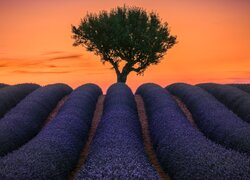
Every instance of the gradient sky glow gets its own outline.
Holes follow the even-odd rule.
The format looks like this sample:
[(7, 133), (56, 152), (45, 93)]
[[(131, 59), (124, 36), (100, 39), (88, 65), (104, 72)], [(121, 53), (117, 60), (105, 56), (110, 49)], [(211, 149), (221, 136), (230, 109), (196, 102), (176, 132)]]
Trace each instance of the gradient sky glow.
[(0, 0), (0, 82), (9, 84), (13, 84), (27, 82), (34, 82), (42, 85), (57, 82), (63, 82), (68, 84), (75, 88), (82, 84), (90, 82), (100, 85), (105, 91), (108, 86), (116, 81), (115, 71), (110, 70), (110, 64), (102, 65), (99, 57), (90, 52), (86, 52), (83, 47), (72, 47), (73, 39), (71, 39), (71, 24), (78, 25), (82, 17), (88, 12), (98, 12), (101, 10), (109, 10), (114, 7), (125, 5), (142, 7), (148, 11), (154, 11), (158, 12), (163, 21), (167, 21), (171, 29), (171, 33), (178, 36), (178, 44), (170, 49), (160, 64), (156, 66), (150, 66), (146, 71), (144, 76), (137, 76), (133, 73), (128, 76), (128, 83), (134, 91), (141, 83), (148, 82), (154, 82), (164, 86), (171, 83), (178, 82), (185, 82), (193, 84), (203, 82), (234, 83), (250, 83), (250, 1), (246, 0), (213, 0), (209, 1), (193, 0), (182, 0), (178, 1), (172, 0), (151, 1), (147, 0), (129, 0), (125, 1), (109, 0), (93, 0), (89, 1), (81, 0), (74, 0), (70, 1), (62, 0), (21, 0)]

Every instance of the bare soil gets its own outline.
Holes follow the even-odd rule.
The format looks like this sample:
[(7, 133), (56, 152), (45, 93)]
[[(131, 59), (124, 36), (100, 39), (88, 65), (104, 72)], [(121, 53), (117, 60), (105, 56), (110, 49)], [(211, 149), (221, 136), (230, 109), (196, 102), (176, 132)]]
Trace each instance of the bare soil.
[(173, 96), (173, 97), (177, 103), (180, 108), (183, 112), (189, 121), (192, 125), (193, 127), (198, 128), (195, 122), (191, 113), (188, 109), (186, 105), (181, 101), (181, 99), (176, 96)]
[(159, 163), (155, 152), (153, 148), (152, 141), (151, 141), (149, 128), (148, 121), (144, 104), (142, 97), (139, 95), (135, 95), (135, 101), (136, 101), (139, 118), (142, 128), (142, 134), (144, 142), (144, 146), (148, 157), (153, 166), (159, 175), (161, 179), (168, 180), (170, 179), (168, 175), (164, 172)]
[[(158, 161), (151, 142), (150, 135), (148, 127), (148, 122), (146, 114), (144, 107), (144, 103), (140, 95), (135, 95), (135, 99), (137, 104), (139, 118), (142, 128), (142, 132), (146, 153), (148, 156), (154, 168), (155, 168), (159, 175), (161, 179), (165, 179), (168, 180), (170, 179), (165, 173), (162, 169)], [(97, 103), (95, 112), (93, 118), (91, 128), (89, 134), (88, 139), (81, 153), (80, 158), (77, 164), (75, 169), (71, 172), (69, 176), (69, 180), (74, 180), (78, 172), (86, 160), (90, 150), (91, 144), (95, 135), (99, 122), (100, 122), (103, 110), (103, 106), (105, 97), (103, 94), (102, 96), (100, 96)]]
[(106, 95), (101, 95), (98, 100), (92, 121), (91, 127), (89, 133), (87, 141), (83, 148), (82, 152), (81, 152), (79, 160), (74, 170), (70, 173), (69, 178), (69, 180), (74, 180), (77, 174), (81, 168), (81, 167), (85, 162), (89, 153), (91, 145), (92, 142), (96, 132), (97, 128), (102, 116), (103, 111), (103, 107), (105, 96)]
[(68, 95), (64, 97), (58, 102), (58, 104), (57, 105), (49, 115), (45, 121), (42, 127), (46, 126), (51, 120), (55, 118), (58, 113), (58, 112), (63, 105), (66, 101), (68, 99)]

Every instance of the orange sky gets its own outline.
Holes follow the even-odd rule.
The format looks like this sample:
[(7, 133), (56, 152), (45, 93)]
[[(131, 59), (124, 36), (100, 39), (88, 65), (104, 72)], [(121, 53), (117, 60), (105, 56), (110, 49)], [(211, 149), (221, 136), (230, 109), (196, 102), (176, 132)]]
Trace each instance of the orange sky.
[(250, 83), (250, 1), (246, 0), (213, 0), (209, 1), (189, 0), (170, 1), (166, 0), (157, 1), (141, 0), (126, 1), (110, 0), (106, 1), (102, 0), (93, 0), (89, 1), (81, 0), (74, 0), (70, 1), (62, 0), (38, 0), (34, 1), (30, 0), (4, 0), (0, 2), (0, 82), (9, 84), (13, 84), (27, 82), (34, 82), (42, 85), (57, 82), (63, 82), (68, 84), (75, 88), (82, 84), (90, 82), (100, 85), (105, 91), (109, 85), (116, 81), (115, 71), (110, 70), (110, 64), (102, 65), (99, 58), (90, 52), (86, 52), (82, 47), (72, 47), (73, 39), (71, 39), (71, 24), (77, 25), (87, 12), (97, 12), (104, 9), (108, 10), (119, 5), (134, 5), (142, 7), (149, 11), (153, 10), (158, 12), (163, 21), (167, 21), (171, 28), (171, 33), (177, 36), (179, 44), (170, 49), (159, 65), (149, 67), (143, 76), (137, 76), (133, 73), (128, 76), (128, 83), (134, 91), (141, 84), (145, 82), (154, 82), (164, 86), (171, 83), (178, 82), (196, 83), (205, 82), (234, 83)]

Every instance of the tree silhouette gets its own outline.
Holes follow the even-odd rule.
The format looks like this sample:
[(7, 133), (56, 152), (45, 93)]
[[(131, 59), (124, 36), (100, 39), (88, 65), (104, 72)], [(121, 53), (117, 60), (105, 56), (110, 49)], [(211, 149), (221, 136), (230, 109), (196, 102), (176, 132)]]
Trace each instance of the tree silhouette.
[(153, 64), (158, 64), (164, 55), (176, 42), (176, 36), (171, 36), (169, 30), (167, 22), (162, 23), (158, 15), (154, 12), (148, 13), (143, 9), (138, 7), (130, 7), (124, 6), (112, 9), (110, 12), (102, 11), (99, 14), (89, 13), (82, 19), (80, 25), (77, 27), (72, 25), (72, 30), (74, 42), (74, 46), (81, 45), (87, 49), (87, 51), (92, 51), (97, 55), (101, 56), (101, 60), (103, 63), (108, 62), (113, 66), (117, 76), (117, 82), (126, 82), (128, 74), (133, 71), (137, 73), (137, 75), (142, 75), (147, 68), (148, 67)]

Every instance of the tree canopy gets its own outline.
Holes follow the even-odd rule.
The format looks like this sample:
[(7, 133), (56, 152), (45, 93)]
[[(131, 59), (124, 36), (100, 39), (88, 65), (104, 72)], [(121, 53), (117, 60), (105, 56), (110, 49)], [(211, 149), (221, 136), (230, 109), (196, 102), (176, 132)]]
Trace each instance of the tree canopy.
[[(115, 70), (117, 77), (117, 82), (126, 82), (128, 74), (133, 71), (140, 75), (152, 64), (158, 64), (164, 55), (176, 42), (176, 36), (171, 36), (167, 22), (163, 23), (157, 13), (153, 12), (147, 13), (147, 11), (138, 7), (130, 7), (124, 6), (112, 9), (110, 12), (102, 11), (97, 14), (93, 13), (88, 13), (81, 21), (78, 27), (72, 25), (72, 30), (74, 42), (73, 46), (77, 46), (81, 45), (87, 49), (87, 51), (91, 51), (100, 56), (103, 63), (109, 62)], [(123, 68), (120, 64), (124, 64)]]

